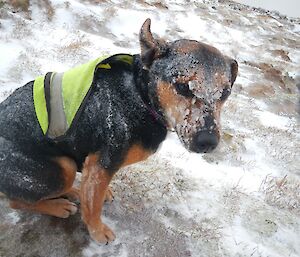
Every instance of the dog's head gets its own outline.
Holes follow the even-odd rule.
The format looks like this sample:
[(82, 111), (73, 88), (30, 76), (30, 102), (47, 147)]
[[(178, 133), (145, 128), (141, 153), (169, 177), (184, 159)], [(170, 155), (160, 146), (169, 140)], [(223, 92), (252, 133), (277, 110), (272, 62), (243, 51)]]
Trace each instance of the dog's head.
[(169, 126), (176, 131), (180, 139), (188, 150), (195, 152), (210, 152), (217, 146), (220, 138), (220, 111), (222, 106), (230, 94), (232, 86), (236, 78), (238, 70), (238, 65), (236, 61), (223, 55), (215, 48), (205, 44), (196, 41), (184, 39), (168, 43), (161, 40), (154, 39), (150, 30), (150, 19), (147, 19), (143, 25), (140, 32), (141, 57), (144, 68), (148, 70), (149, 74), (149, 96), (152, 103), (161, 113)]

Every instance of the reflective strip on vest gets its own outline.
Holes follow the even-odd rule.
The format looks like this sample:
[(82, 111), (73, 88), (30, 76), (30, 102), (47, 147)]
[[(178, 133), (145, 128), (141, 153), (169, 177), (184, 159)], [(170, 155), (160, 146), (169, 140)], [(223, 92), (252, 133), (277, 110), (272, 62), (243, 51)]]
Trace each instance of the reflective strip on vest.
[(63, 135), (67, 131), (68, 127), (65, 114), (63, 105), (62, 86), (62, 81), (63, 73), (53, 73), (51, 79), (50, 86), (51, 84), (50, 91), (50, 120), (48, 129), (47, 133), (50, 138), (56, 138)]
[[(93, 81), (95, 72), (97, 68), (106, 69), (111, 69), (110, 62), (123, 62), (131, 65), (133, 62), (133, 55), (119, 54), (107, 58), (101, 57), (94, 60), (71, 69), (61, 74), (59, 73), (53, 73), (51, 78), (50, 87), (50, 101), (48, 108), (50, 107), (50, 114), (48, 113), (45, 92), (45, 76), (42, 76), (35, 79), (33, 89), (33, 96), (36, 115), (44, 135), (48, 135), (49, 137), (54, 138), (64, 135), (66, 131), (70, 128), (74, 118), (77, 113), (91, 86)], [(61, 91), (61, 95), (57, 95), (60, 93)], [(58, 108), (64, 108), (62, 110)]]

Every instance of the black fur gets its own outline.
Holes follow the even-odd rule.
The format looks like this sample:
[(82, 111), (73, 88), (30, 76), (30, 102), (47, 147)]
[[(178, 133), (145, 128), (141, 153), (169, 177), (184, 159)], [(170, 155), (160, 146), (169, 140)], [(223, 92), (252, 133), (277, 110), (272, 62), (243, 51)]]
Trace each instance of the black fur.
[(129, 148), (134, 144), (139, 144), (147, 150), (154, 152), (165, 138), (167, 131), (163, 120), (157, 120), (146, 106), (152, 102), (148, 91), (155, 92), (155, 83), (150, 83), (147, 71), (143, 70), (140, 56), (136, 55), (134, 59), (134, 65), (119, 63), (114, 64), (111, 70), (99, 70), (95, 75), (91, 93), (86, 102), (76, 126), (72, 127), (62, 139), (52, 140), (43, 135), (35, 114), (33, 102), (33, 82), (30, 82), (17, 90), (0, 104), (0, 191), (6, 194), (10, 199), (19, 199), (27, 201), (35, 201), (58, 191), (64, 186), (60, 168), (52, 161), (55, 156), (68, 156), (75, 160), (80, 169), (85, 158), (89, 153), (99, 152), (101, 165), (111, 174), (115, 172), (120, 167)]

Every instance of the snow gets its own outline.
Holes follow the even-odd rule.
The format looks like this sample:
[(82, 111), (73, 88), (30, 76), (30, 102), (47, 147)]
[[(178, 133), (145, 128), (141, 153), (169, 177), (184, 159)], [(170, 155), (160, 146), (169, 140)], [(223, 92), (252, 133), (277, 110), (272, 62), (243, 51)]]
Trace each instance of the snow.
[(294, 123), (297, 121), (294, 119), (292, 119), (288, 117), (284, 117), (274, 114), (270, 112), (265, 111), (263, 112), (257, 112), (258, 117), (260, 121), (262, 124), (263, 125), (267, 127), (274, 127), (280, 129), (286, 130), (290, 128), (288, 127), (292, 127), (292, 123)]
[(11, 212), (7, 214), (7, 220), (11, 223), (15, 225), (20, 219), (20, 218), (17, 212)]
[[(138, 35), (141, 24), (145, 21), (145, 13), (142, 12), (137, 10), (131, 10), (120, 8), (116, 10), (116, 12), (115, 16), (113, 20), (110, 24), (109, 27), (111, 32), (119, 38), (121, 39), (130, 37), (133, 35), (137, 37)], [(152, 30), (156, 33), (160, 35), (164, 35), (166, 31), (167, 27), (167, 25), (162, 16), (164, 15), (160, 15), (159, 20), (161, 21), (161, 25), (160, 26), (157, 24), (153, 24)], [(149, 18), (155, 19), (155, 16), (153, 14), (149, 13)]]
[(13, 60), (18, 58), (19, 55), (24, 51), (23, 47), (16, 43), (7, 43), (3, 42), (1, 45), (0, 52), (1, 57), (0, 62), (0, 76), (2, 77), (6, 77), (8, 72), (10, 68), (13, 64)]
[[(175, 40), (179, 38), (195, 39), (217, 47), (223, 53), (238, 60), (239, 73), (231, 95), (222, 110), (221, 119), (222, 128), (221, 141), (217, 149), (212, 154), (198, 154), (187, 152), (175, 133), (170, 133), (157, 154), (145, 162), (120, 170), (112, 184), (116, 201), (110, 206), (106, 206), (103, 214), (104, 220), (116, 233), (118, 239), (110, 245), (102, 246), (90, 241), (85, 245), (79, 244), (78, 256), (251, 256), (286, 256), (295, 257), (300, 256), (299, 238), (300, 234), (300, 201), (298, 192), (300, 183), (299, 150), (299, 115), (296, 111), (299, 103), (299, 92), (296, 87), (295, 77), (299, 72), (300, 48), (299, 20), (295, 23), (287, 19), (279, 19), (277, 15), (253, 11), (245, 6), (240, 10), (221, 1), (161, 1), (167, 8), (154, 6), (155, 1), (74, 1), (52, 0), (53, 16), (48, 17), (45, 5), (37, 6), (37, 2), (32, 0), (30, 18), (23, 12), (13, 13), (10, 6), (0, 7), (0, 100), (4, 100), (14, 89), (48, 71), (62, 71), (103, 54), (128, 53), (139, 53), (138, 35), (140, 26), (147, 17), (152, 18), (152, 32), (166, 40)], [(5, 222), (1, 220), (0, 229), (8, 222), (15, 226), (28, 227), (16, 212), (4, 211)], [(266, 91), (262, 98), (257, 83), (271, 87), (274, 92)], [(291, 62), (275, 54), (271, 50), (285, 50)], [(267, 68), (262, 64), (269, 64), (282, 74), (278, 76)], [(86, 230), (75, 228), (77, 236), (87, 234)], [(286, 176), (285, 192), (278, 184)]]

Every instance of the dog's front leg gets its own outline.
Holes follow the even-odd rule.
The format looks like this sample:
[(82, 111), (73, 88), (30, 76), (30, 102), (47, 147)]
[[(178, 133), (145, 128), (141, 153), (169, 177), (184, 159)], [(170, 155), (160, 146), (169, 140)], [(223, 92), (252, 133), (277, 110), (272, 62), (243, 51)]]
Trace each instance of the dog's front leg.
[(91, 237), (96, 241), (102, 243), (107, 243), (114, 240), (115, 236), (111, 229), (101, 221), (101, 213), (103, 204), (105, 199), (109, 184), (112, 178), (112, 176), (104, 169), (100, 165), (98, 161), (98, 156), (95, 154), (88, 156), (85, 161), (82, 173), (81, 188), (80, 192), (81, 202), (81, 212), (82, 218), (85, 223), (86, 224)]

